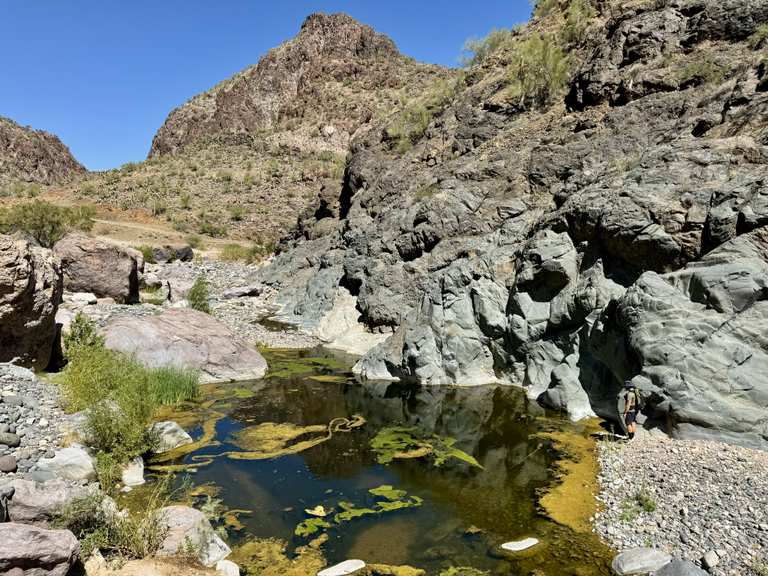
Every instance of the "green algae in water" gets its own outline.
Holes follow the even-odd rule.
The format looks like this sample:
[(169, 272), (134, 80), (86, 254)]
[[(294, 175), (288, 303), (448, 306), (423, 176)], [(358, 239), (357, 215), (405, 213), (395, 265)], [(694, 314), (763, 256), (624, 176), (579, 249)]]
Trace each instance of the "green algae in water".
[(420, 437), (417, 429), (412, 427), (392, 426), (381, 429), (370, 443), (372, 450), (376, 453), (378, 462), (382, 464), (388, 464), (395, 460), (421, 458), (428, 456), (432, 457), (434, 466), (439, 467), (452, 458), (460, 460), (478, 468), (482, 468), (481, 464), (471, 455), (455, 447), (456, 439), (449, 437), (441, 437), (434, 435), (428, 438)]
[(322, 518), (313, 517), (305, 520), (298, 525), (296, 527), (294, 532), (297, 537), (306, 538), (315, 534), (320, 530), (331, 528), (331, 524)]
[(368, 492), (372, 495), (384, 498), (391, 501), (395, 501), (404, 498), (408, 493), (404, 490), (399, 490), (394, 488), (390, 485), (383, 485), (376, 488), (370, 489)]
[(339, 507), (342, 508), (343, 512), (337, 513), (334, 517), (334, 523), (339, 524), (367, 515), (377, 514), (379, 512), (370, 508), (357, 508), (351, 503), (344, 501), (339, 502)]

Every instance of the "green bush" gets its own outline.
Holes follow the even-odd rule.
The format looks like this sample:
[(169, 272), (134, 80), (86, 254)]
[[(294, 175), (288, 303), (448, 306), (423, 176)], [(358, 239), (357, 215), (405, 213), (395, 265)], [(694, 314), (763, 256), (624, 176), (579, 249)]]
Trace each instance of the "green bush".
[(569, 75), (571, 63), (568, 56), (551, 35), (535, 34), (517, 43), (514, 50), (513, 61), (508, 70), (509, 87), (507, 89), (509, 97), (518, 101), (518, 105), (522, 108), (533, 106), (543, 106), (549, 103), (553, 97), (565, 88)]
[(209, 301), (209, 287), (204, 275), (199, 275), (187, 294), (187, 298), (191, 308), (202, 312), (209, 313), (211, 312)]
[(95, 323), (79, 311), (71, 323), (68, 331), (63, 337), (64, 346), (68, 357), (77, 354), (77, 350), (83, 347), (98, 348), (104, 346), (104, 338), (98, 334)]
[(596, 11), (588, 0), (571, 0), (565, 12), (565, 23), (562, 30), (562, 36), (566, 43), (577, 43), (581, 41), (588, 26), (591, 19), (595, 17)]
[(722, 82), (726, 75), (726, 69), (720, 64), (710, 57), (706, 56), (688, 63), (680, 69), (677, 76), (679, 81), (682, 85), (687, 85), (692, 84), (696, 85), (709, 84), (718, 84)]
[(768, 22), (759, 26), (755, 33), (749, 38), (749, 46), (754, 50), (760, 49), (765, 46), (765, 42), (768, 38)]
[(233, 221), (241, 221), (244, 219), (246, 212), (244, 207), (236, 205), (233, 205), (227, 208), (230, 215), (230, 219)]
[(155, 263), (154, 253), (152, 247), (147, 245), (140, 245), (135, 248), (142, 254), (143, 258), (146, 263)]
[(507, 29), (493, 29), (485, 38), (471, 38), (465, 41), (462, 51), (461, 62), (464, 66), (469, 67), (482, 63), (492, 54), (502, 46), (509, 43), (514, 38), (514, 31)]
[(192, 248), (202, 250), (204, 247), (202, 239), (199, 235), (191, 234), (187, 236), (186, 235), (185, 240)]
[(9, 208), (0, 208), (0, 233), (23, 232), (29, 234), (44, 247), (51, 247), (68, 232), (73, 230), (90, 231), (94, 225), (95, 208), (87, 206), (69, 208), (56, 206), (48, 202), (36, 200), (32, 202), (16, 205)]
[(532, 5), (534, 14), (537, 18), (541, 18), (546, 16), (550, 14), (555, 8), (558, 8), (560, 3), (559, 0), (531, 0)]
[(171, 477), (166, 477), (154, 485), (143, 507), (127, 516), (114, 513), (106, 503), (102, 494), (96, 491), (68, 503), (56, 511), (52, 520), (53, 527), (70, 530), (80, 542), (82, 558), (87, 558), (95, 551), (100, 551), (108, 556), (114, 556), (124, 559), (141, 559), (156, 553), (167, 535), (167, 527), (160, 521), (159, 510), (170, 503), (172, 495), (169, 489)]

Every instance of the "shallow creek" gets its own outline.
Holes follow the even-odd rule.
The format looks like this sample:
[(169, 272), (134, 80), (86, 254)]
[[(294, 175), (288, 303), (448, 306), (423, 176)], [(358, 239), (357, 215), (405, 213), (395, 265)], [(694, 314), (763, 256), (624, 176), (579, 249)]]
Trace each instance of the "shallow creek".
[[(275, 538), (288, 542), (288, 554), (324, 534), (321, 550), (329, 565), (351, 557), (388, 565), (409, 565), (437, 575), (452, 568), (469, 567), (482, 572), (448, 572), (452, 574), (609, 575), (610, 552), (591, 531), (588, 518), (594, 513), (595, 461), (590, 425), (575, 425), (530, 403), (519, 389), (508, 387), (412, 387), (389, 383), (359, 385), (349, 373), (350, 363), (319, 350), (307, 351), (266, 350), (270, 371), (264, 381), (204, 386), (200, 400), (166, 411), (160, 418), (177, 420), (198, 442), (149, 464), (150, 473), (171, 470), (189, 475), (197, 502), (211, 513), (233, 547), (251, 538)], [(518, 554), (504, 554), (497, 548), (502, 542), (537, 537), (542, 543)]]

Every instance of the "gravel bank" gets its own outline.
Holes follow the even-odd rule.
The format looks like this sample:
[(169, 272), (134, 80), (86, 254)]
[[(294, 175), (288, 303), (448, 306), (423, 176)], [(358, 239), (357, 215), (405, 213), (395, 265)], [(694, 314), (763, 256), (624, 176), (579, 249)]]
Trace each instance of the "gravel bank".
[[(768, 453), (711, 441), (680, 441), (644, 431), (628, 444), (603, 442), (600, 450), (602, 511), (596, 515), (596, 530), (609, 544), (619, 551), (638, 546), (648, 546), (663, 549), (676, 557), (689, 560), (706, 568), (705, 555), (716, 565), (707, 569), (715, 576), (745, 576), (758, 573), (751, 569), (758, 562), (768, 562)], [(647, 494), (645, 510), (640, 503), (639, 493)]]

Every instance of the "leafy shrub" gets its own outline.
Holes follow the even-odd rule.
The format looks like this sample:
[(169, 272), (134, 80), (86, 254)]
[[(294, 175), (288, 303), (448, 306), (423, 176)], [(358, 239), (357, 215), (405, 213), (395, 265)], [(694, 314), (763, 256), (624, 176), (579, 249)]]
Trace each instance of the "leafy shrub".
[(69, 331), (63, 337), (64, 346), (67, 352), (67, 356), (75, 355), (78, 349), (85, 347), (102, 347), (104, 344), (104, 338), (98, 334), (95, 323), (79, 311), (69, 326)]
[(23, 204), (19, 204), (9, 208), (0, 208), (0, 233), (23, 232), (29, 234), (44, 247), (51, 247), (68, 232), (72, 230), (90, 231), (94, 225), (95, 208), (87, 206), (69, 208), (56, 206), (47, 202), (38, 200)]
[(152, 247), (147, 245), (140, 245), (135, 248), (142, 253), (143, 258), (146, 263), (155, 263), (154, 255)]
[(552, 36), (536, 34), (518, 42), (514, 50), (513, 61), (508, 70), (509, 87), (507, 89), (510, 98), (518, 100), (518, 105), (522, 108), (530, 106), (542, 106), (548, 104), (553, 97), (565, 87), (570, 73), (570, 59)]
[(508, 43), (513, 39), (514, 35), (513, 31), (508, 29), (493, 29), (485, 38), (471, 38), (465, 41), (460, 59), (461, 63), (465, 66), (470, 67), (479, 64), (483, 62), (500, 47)]
[(112, 511), (105, 501), (103, 495), (96, 491), (68, 503), (56, 512), (52, 521), (52, 527), (71, 530), (80, 542), (82, 558), (88, 558), (96, 549), (108, 555), (128, 559), (140, 559), (154, 554), (161, 546), (167, 533), (165, 523), (160, 521), (159, 510), (170, 503), (172, 495), (169, 488), (171, 478), (167, 477), (155, 484), (142, 509), (126, 517)]
[(197, 249), (203, 249), (204, 245), (201, 237), (195, 234), (191, 234), (187, 236), (186, 235), (185, 240), (192, 248)]
[(218, 224), (214, 223), (207, 219), (205, 219), (199, 223), (199, 229), (200, 233), (208, 235), (212, 237), (221, 237), (226, 236), (227, 232), (226, 226), (222, 224)]
[(244, 207), (235, 205), (231, 205), (228, 209), (230, 216), (231, 221), (243, 221), (246, 212)]
[(199, 275), (190, 289), (187, 296), (188, 301), (191, 308), (202, 312), (209, 313), (211, 312), (208, 300), (209, 298), (209, 287), (204, 275)]
[(559, 7), (559, 0), (530, 0), (534, 10), (534, 15), (539, 18), (545, 17), (551, 13), (555, 8)]

